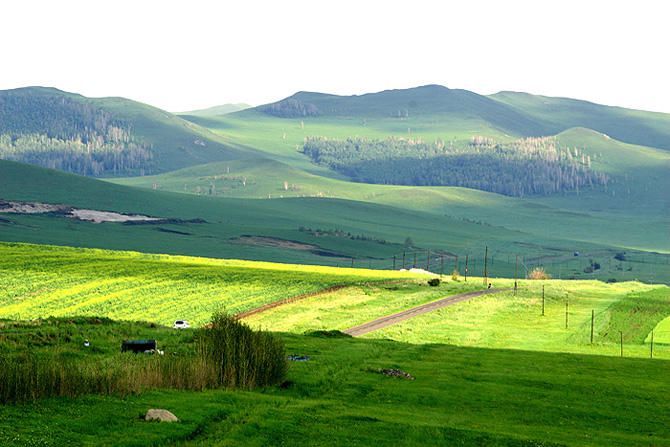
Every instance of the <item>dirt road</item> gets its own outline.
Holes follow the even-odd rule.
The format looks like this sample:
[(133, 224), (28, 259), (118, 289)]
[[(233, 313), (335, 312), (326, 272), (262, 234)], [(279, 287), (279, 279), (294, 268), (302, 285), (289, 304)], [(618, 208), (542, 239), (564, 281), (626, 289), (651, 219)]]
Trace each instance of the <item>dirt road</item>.
[(478, 291), (469, 292), (444, 298), (439, 300), (428, 303), (394, 314), (382, 317), (367, 323), (343, 330), (342, 332), (353, 336), (362, 335), (400, 322), (419, 315), (425, 314), (432, 311), (466, 300), (485, 294), (509, 290), (514, 290), (506, 287), (506, 289), (489, 289)]

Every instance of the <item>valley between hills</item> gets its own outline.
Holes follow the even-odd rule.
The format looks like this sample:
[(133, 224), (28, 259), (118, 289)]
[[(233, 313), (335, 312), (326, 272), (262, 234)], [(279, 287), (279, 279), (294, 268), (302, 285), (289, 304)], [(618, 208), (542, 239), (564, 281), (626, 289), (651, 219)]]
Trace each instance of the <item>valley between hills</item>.
[[(252, 107), (240, 104), (175, 114), (124, 98), (89, 98), (51, 88), (35, 87), (0, 92), (0, 428), (0, 444), (7, 445), (339, 445), (368, 445), (392, 438), (398, 445), (593, 446), (667, 445), (670, 414), (663, 399), (669, 388), (664, 372), (670, 348), (670, 115), (515, 92), (485, 96), (434, 85), (348, 97), (302, 91), (275, 103)], [(490, 283), (496, 290), (354, 338), (347, 329), (453, 295), (484, 292)], [(155, 339), (165, 355), (144, 356), (119, 352), (124, 339)], [(155, 406), (170, 408), (182, 421), (176, 424), (147, 424), (139, 417)], [(215, 352), (237, 352), (227, 367)], [(187, 319), (193, 328), (171, 329), (177, 319)], [(402, 371), (391, 378), (381, 371)]]

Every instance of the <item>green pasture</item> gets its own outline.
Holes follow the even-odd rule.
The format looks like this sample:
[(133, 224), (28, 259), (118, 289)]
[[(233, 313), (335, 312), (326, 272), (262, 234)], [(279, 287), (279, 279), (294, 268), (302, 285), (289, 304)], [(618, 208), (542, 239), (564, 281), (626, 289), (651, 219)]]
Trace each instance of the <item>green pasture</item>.
[(24, 320), (54, 316), (101, 316), (123, 320), (143, 320), (168, 325), (178, 319), (185, 319), (197, 326), (205, 324), (216, 309), (223, 308), (230, 313), (238, 313), (276, 301), (342, 284), (415, 279), (422, 275), (400, 272), (264, 263), (236, 260), (217, 260), (204, 258), (150, 255), (132, 252), (122, 252), (2, 243), (0, 247), (0, 304), (0, 318)]
[[(554, 237), (604, 244), (613, 244), (626, 249), (668, 252), (670, 248), (666, 234), (670, 230), (668, 201), (666, 192), (670, 187), (670, 157), (666, 151), (622, 143), (591, 130), (578, 128), (565, 131), (558, 135), (559, 144), (576, 149), (592, 161), (593, 169), (605, 172), (612, 177), (607, 187), (590, 188), (545, 196), (534, 196), (518, 199), (464, 188), (442, 187), (417, 187), (359, 184), (331, 178), (338, 175), (332, 172), (324, 173), (317, 167), (304, 165), (308, 160), (293, 146), (301, 146), (304, 135), (295, 137), (288, 146), (277, 146), (261, 139), (252, 143), (268, 153), (275, 151), (290, 155), (291, 159), (271, 160), (242, 160), (199, 166), (157, 176), (112, 180), (120, 184), (204, 195), (251, 198), (310, 197), (331, 197), (370, 202), (476, 221), (534, 234), (541, 238)], [(332, 138), (345, 138), (359, 133), (324, 118), (311, 118), (317, 123), (320, 134)], [(289, 120), (258, 115), (250, 115), (261, 124), (252, 135), (262, 135), (266, 127)], [(383, 139), (393, 133), (368, 136)], [(437, 137), (432, 135), (423, 137), (429, 140)]]
[[(383, 185), (359, 184), (319, 177), (271, 160), (243, 160), (198, 166), (163, 175), (112, 180), (118, 184), (147, 188), (157, 187), (163, 190), (221, 197), (272, 199), (295, 197), (334, 198), (368, 202), (451, 217), (530, 233), (542, 239), (557, 237), (596, 244), (616, 245), (624, 249), (659, 251), (670, 251), (670, 242), (665, 236), (669, 228), (664, 193), (667, 189), (661, 185), (648, 192), (647, 201), (635, 196), (612, 196), (611, 191), (581, 191), (579, 198), (574, 195), (523, 199), (513, 198), (476, 190), (452, 187), (414, 187)], [(665, 177), (658, 177), (658, 182), (665, 182)]]
[[(667, 337), (656, 337), (653, 352), (648, 335), (659, 325), (655, 332), (665, 334), (662, 321), (670, 314), (670, 289), (666, 286), (647, 285), (635, 282), (607, 284), (597, 281), (536, 281), (520, 280), (516, 295), (513, 290), (484, 295), (360, 336), (371, 339), (388, 339), (416, 344), (433, 343), (497, 349), (516, 349), (621, 356), (621, 333), (623, 333), (623, 356), (648, 358), (653, 355), (658, 358), (670, 359), (670, 345)], [(358, 286), (340, 290), (324, 296), (316, 296), (259, 314), (250, 316), (246, 321), (253, 326), (273, 330), (298, 333), (317, 331), (342, 330), (443, 297), (485, 288), (482, 278), (448, 280), (434, 288), (414, 284)], [(514, 280), (489, 278), (495, 288), (514, 288)], [(590, 339), (593, 315), (593, 344)]]
[[(670, 391), (665, 377), (668, 360), (620, 358), (608, 356), (465, 347), (445, 344), (414, 344), (390, 340), (334, 338), (316, 334), (281, 333), (288, 354), (310, 356), (307, 362), (292, 362), (284, 386), (251, 391), (210, 390), (201, 392), (161, 390), (123, 397), (91, 395), (75, 399), (53, 398), (0, 408), (0, 444), (10, 446), (74, 444), (84, 446), (105, 445), (128, 446), (175, 445), (182, 446), (371, 445), (393, 439), (394, 444), (404, 446), (426, 445), (499, 446), (517, 447), (558, 446), (627, 447), (633, 445), (668, 445), (670, 416), (664, 397)], [(2, 335), (2, 348), (9, 341), (26, 349), (48, 352), (60, 346), (78, 356), (117, 356), (121, 339), (132, 336), (154, 338), (164, 347), (187, 347), (197, 331), (177, 331), (144, 325), (63, 322), (36, 327), (41, 334)], [(169, 409), (181, 420), (176, 424), (145, 423), (141, 418), (149, 408)], [(393, 368), (410, 374), (413, 380), (382, 375), (378, 370)], [(87, 352), (80, 342), (86, 333), (93, 343)]]
[[(19, 405), (0, 407), (0, 444), (5, 445), (112, 445), (135, 446), (162, 445), (198, 446), (251, 445), (369, 445), (391, 437), (397, 445), (532, 446), (599, 446), (662, 445), (669, 438), (670, 414), (663, 398), (668, 393), (665, 371), (670, 354), (670, 343), (659, 338), (666, 318), (670, 315), (670, 288), (630, 281), (607, 284), (597, 281), (519, 280), (517, 295), (510, 291), (481, 296), (354, 339), (336, 331), (452, 294), (485, 288), (484, 278), (445, 275), (439, 287), (428, 286), (425, 275), (405, 273), (264, 263), (1, 243), (0, 353), (13, 356), (29, 350), (36, 355), (101, 361), (119, 356), (120, 340), (131, 338), (157, 339), (160, 349), (186, 356), (198, 335), (197, 329), (175, 331), (166, 327), (178, 318), (188, 318), (195, 326), (208, 321), (212, 309), (223, 305), (233, 312), (336, 284), (349, 283), (350, 287), (287, 304), (242, 320), (249, 325), (277, 331), (286, 344), (286, 353), (310, 357), (306, 362), (292, 362), (283, 386), (250, 391), (210, 390), (201, 392), (161, 390), (122, 397), (114, 395), (40, 399)], [(182, 420), (174, 425), (147, 423), (140, 418), (150, 408), (167, 408)], [(378, 369), (396, 368), (413, 376), (414, 380), (384, 376)], [(494, 288), (513, 288), (513, 280), (488, 277)], [(651, 360), (650, 330), (657, 333)], [(592, 311), (594, 317), (594, 343), (590, 341)], [(624, 332), (623, 359), (621, 354), (620, 332)], [(113, 322), (109, 317), (117, 319), (142, 322)], [(88, 349), (82, 345), (85, 338), (92, 342)], [(542, 288), (546, 294), (542, 316)]]

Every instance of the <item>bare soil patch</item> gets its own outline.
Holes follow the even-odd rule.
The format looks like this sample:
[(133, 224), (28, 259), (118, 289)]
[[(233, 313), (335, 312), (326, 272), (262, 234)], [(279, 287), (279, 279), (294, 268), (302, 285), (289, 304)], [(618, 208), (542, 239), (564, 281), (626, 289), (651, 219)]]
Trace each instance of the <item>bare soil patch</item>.
[(260, 245), (278, 247), (291, 249), (311, 251), (312, 250), (319, 250), (319, 247), (313, 245), (281, 239), (268, 237), (250, 236), (243, 235), (230, 241), (240, 245)]
[(141, 220), (160, 220), (157, 218), (140, 215), (132, 215), (113, 212), (81, 209), (66, 205), (57, 205), (38, 203), (7, 201), (0, 201), (0, 213), (17, 213), (30, 214), (57, 213), (62, 216), (95, 223), (110, 222), (123, 222)]

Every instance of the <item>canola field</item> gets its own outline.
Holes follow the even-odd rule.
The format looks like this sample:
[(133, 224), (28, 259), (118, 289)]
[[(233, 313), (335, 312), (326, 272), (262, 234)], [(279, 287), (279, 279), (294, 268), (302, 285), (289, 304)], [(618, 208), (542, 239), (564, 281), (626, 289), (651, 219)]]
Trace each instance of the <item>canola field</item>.
[(215, 310), (223, 308), (230, 314), (240, 313), (266, 304), (299, 295), (318, 291), (335, 285), (390, 281), (417, 278), (423, 276), (415, 273), (341, 268), (162, 255), (10, 243), (0, 243), (0, 318), (16, 320), (43, 318), (50, 316), (103, 316), (119, 320), (146, 321), (169, 325), (177, 319), (186, 319), (194, 326), (206, 324)]

